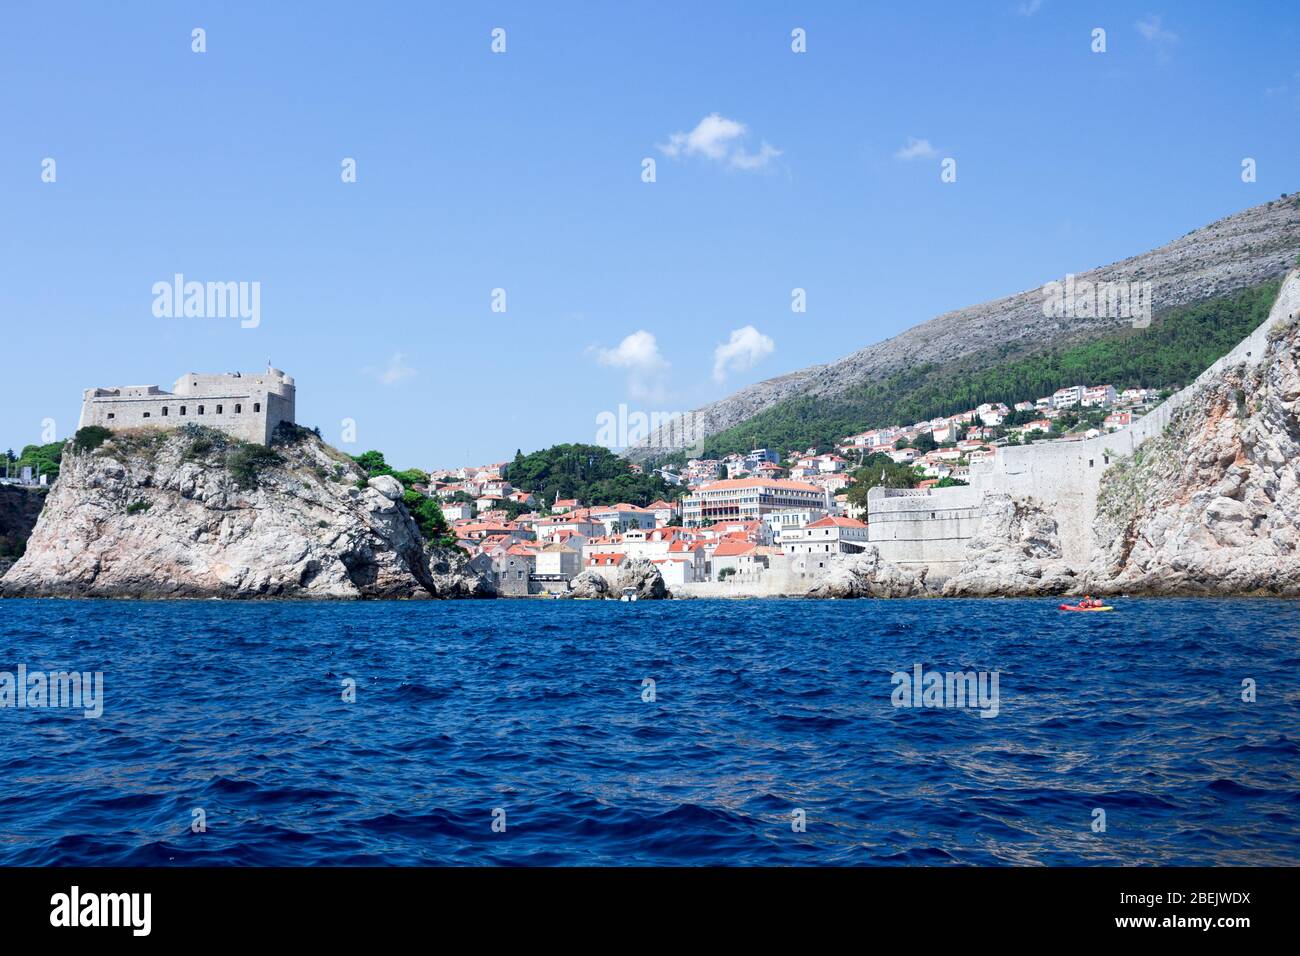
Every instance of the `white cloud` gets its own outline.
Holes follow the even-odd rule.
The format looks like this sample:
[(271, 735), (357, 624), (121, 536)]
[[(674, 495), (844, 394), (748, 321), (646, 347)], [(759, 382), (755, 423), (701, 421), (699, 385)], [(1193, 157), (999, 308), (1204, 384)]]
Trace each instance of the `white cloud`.
[(729, 371), (738, 371), (750, 368), (775, 351), (775, 344), (771, 338), (761, 333), (751, 324), (731, 332), (729, 341), (715, 347), (713, 377), (716, 382), (721, 383)]
[(757, 152), (749, 153), (742, 147), (738, 147), (731, 155), (729, 162), (732, 167), (745, 170), (755, 170), (763, 168), (773, 159), (781, 155), (781, 151), (776, 149), (764, 141)]
[(662, 375), (669, 369), (669, 364), (660, 353), (655, 336), (648, 331), (640, 330), (628, 335), (615, 348), (595, 347), (589, 350), (599, 364), (614, 368), (626, 369), (629, 373), (628, 386), (631, 396), (639, 400), (652, 400), (662, 395), (663, 391)]
[(639, 330), (627, 336), (613, 349), (595, 347), (594, 352), (600, 364), (620, 368), (638, 369), (645, 371), (659, 370), (667, 367), (667, 363), (659, 352), (655, 335), (644, 330)]
[(920, 139), (909, 137), (906, 144), (893, 154), (896, 159), (907, 161), (915, 159), (927, 159), (937, 156), (938, 152), (927, 139)]
[(767, 166), (771, 160), (781, 155), (781, 151), (763, 140), (757, 151), (751, 152), (744, 147), (743, 141), (749, 132), (745, 124), (722, 116), (715, 112), (705, 117), (689, 132), (676, 132), (670, 135), (667, 142), (656, 147), (671, 158), (699, 156), (742, 170), (758, 170)]
[(1042, 0), (1028, 0), (1019, 4), (1018, 11), (1022, 16), (1032, 16), (1042, 7)]
[(1161, 14), (1149, 14), (1145, 19), (1138, 21), (1135, 26), (1140, 35), (1147, 40), (1161, 47), (1178, 42), (1180, 38), (1177, 34), (1163, 27)]
[(404, 353), (395, 352), (390, 358), (385, 366), (378, 368), (370, 365), (364, 369), (365, 373), (373, 377), (381, 384), (388, 386), (393, 386), (416, 375), (416, 370), (406, 365), (404, 359)]

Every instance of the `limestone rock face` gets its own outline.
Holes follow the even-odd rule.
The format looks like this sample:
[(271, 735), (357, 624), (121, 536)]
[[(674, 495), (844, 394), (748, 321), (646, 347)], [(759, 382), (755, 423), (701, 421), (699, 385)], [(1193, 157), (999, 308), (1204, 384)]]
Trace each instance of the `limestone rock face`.
[(59, 480), (50, 493), (23, 557), (0, 582), (0, 595), (13, 596), (188, 598), (212, 597), (395, 598), (434, 596), (439, 588), (430, 576), (420, 531), (401, 502), (401, 483), (376, 478), (359, 489), (356, 463), (304, 430), (266, 452), (207, 429), (186, 428), (170, 432), (123, 432), (91, 451), (66, 447)]
[(398, 501), (402, 499), (405, 490), (397, 479), (389, 475), (380, 475), (368, 479), (367, 486), (374, 489), (390, 501)]
[(617, 597), (625, 588), (633, 588), (637, 600), (670, 598), (670, 594), (657, 567), (648, 558), (631, 559), (620, 568), (616, 580)]
[(946, 596), (1024, 596), (1058, 594), (1070, 590), (1075, 583), (1075, 573), (1063, 562), (1057, 522), (1033, 499), (1015, 499), (1009, 494), (989, 494), (982, 500), (980, 528), (967, 544), (964, 561), (956, 575), (944, 582), (942, 593)]
[(594, 571), (584, 571), (573, 578), (570, 584), (570, 589), (561, 597), (576, 599), (602, 599), (608, 597), (610, 589), (608, 582), (605, 577)]
[(496, 596), (496, 588), (487, 576), (474, 570), (470, 565), (468, 557), (460, 549), (430, 547), (427, 551), (428, 568), (436, 596), (442, 598), (487, 598)]
[(1088, 570), (1088, 586), (1094, 591), (1182, 594), (1300, 594), (1300, 310), (1296, 310), (1274, 322), (1259, 362), (1244, 361), (1199, 384), (1196, 396), (1177, 411), (1163, 434), (1144, 443), (1131, 458), (1116, 465), (1104, 476), (1098, 503), (1098, 553)]
[(877, 548), (869, 546), (860, 553), (834, 556), (808, 593), (809, 598), (882, 598), (926, 596), (933, 593), (926, 583), (926, 570), (922, 568), (915, 571), (881, 560)]

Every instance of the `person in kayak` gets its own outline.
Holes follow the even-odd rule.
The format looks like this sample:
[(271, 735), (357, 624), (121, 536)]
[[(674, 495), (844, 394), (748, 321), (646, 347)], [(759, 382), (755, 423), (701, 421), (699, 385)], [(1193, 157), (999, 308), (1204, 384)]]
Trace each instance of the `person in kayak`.
[(1090, 595), (1085, 595), (1083, 599), (1080, 601), (1078, 606), (1082, 608), (1090, 608), (1103, 606), (1101, 601), (1092, 599)]

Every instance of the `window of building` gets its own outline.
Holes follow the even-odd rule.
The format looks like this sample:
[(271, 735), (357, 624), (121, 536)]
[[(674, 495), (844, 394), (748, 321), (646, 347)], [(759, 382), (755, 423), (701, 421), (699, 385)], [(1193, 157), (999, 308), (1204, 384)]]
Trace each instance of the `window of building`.
[(223, 406), (219, 404), (219, 405), (216, 406), (216, 414), (220, 415), (221, 414), (223, 413)]
[(150, 412), (145, 411), (147, 412), (143, 412), (143, 416), (141, 417), (148, 418), (150, 417)]
[(242, 411), (242, 405), (237, 403), (234, 407), (234, 413), (239, 415)]
[(187, 408), (183, 405), (179, 407), (179, 415), (183, 416), (186, 415)]
[(111, 412), (107, 413), (107, 417), (110, 421), (111, 420), (115, 418), (115, 413)]
[(205, 411), (205, 407), (203, 405), (199, 405), (197, 409), (197, 415), (203, 415)]
[(253, 412), (257, 413), (261, 411), (261, 403), (254, 403)]
[(163, 406), (161, 410), (161, 414), (164, 418), (168, 416), (168, 407)]

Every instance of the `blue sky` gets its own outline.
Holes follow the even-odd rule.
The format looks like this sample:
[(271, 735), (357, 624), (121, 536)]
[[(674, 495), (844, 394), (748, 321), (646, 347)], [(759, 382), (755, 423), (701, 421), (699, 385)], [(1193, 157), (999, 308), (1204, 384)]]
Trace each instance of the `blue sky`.
[[(1005, 2), (874, 5), (843, 3), (488, 4), (7, 3), (0, 15), (0, 289), (7, 390), (0, 406), (0, 446), (40, 441), (45, 418), (66, 438), (74, 429), (84, 386), (169, 383), (184, 372), (260, 368), (268, 358), (298, 378), (298, 418), (350, 453), (379, 447), (397, 464), (429, 467), (500, 459), (560, 441), (594, 441), (602, 410), (686, 411), (755, 381), (845, 354), (941, 313), (1143, 251), (1218, 218), (1300, 187), (1300, 9), (1293, 4)], [(236, 319), (155, 317), (152, 285), (178, 273), (190, 280), (260, 282), (260, 325), (244, 329)], [(1257, 160), (1257, 182), (1241, 182), (1242, 157)], [(1106, 53), (1090, 52), (1092, 28), (1106, 29)], [(940, 182), (940, 162), (957, 160), (957, 182)], [(807, 312), (791, 312), (791, 289), (806, 289)], [(806, 30), (807, 53), (791, 52), (792, 29)], [(342, 420), (356, 420), (356, 444), (341, 443)], [(345, 157), (357, 160), (357, 182), (340, 181)], [(207, 52), (192, 52), (192, 28), (205, 29)], [(490, 50), (495, 27), (506, 30), (506, 53)], [(642, 159), (656, 160), (656, 182), (642, 182)], [(42, 182), (43, 159), (55, 159), (56, 182)], [(506, 312), (490, 309), (496, 288), (506, 290)]]

